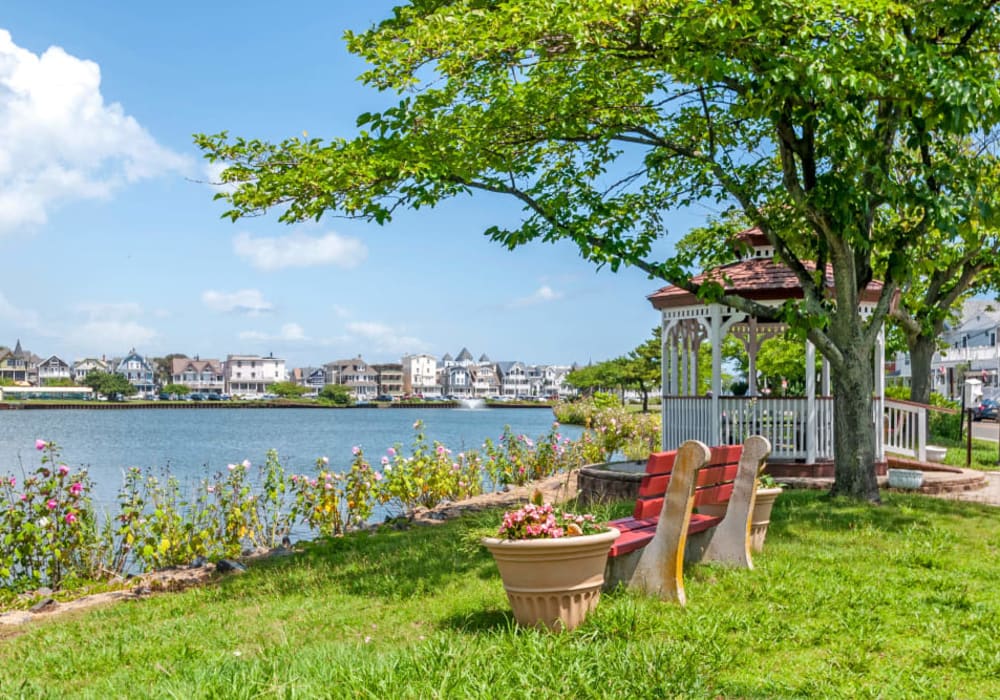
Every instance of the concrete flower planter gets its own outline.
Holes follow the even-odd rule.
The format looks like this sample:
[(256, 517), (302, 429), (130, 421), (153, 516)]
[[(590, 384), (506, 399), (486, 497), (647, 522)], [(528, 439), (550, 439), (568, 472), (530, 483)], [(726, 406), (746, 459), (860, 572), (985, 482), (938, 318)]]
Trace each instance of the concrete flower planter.
[(888, 469), (888, 484), (890, 488), (907, 489), (911, 490), (920, 488), (922, 484), (924, 475), (922, 471), (918, 470), (904, 469)]
[(930, 445), (926, 445), (925, 450), (925, 454), (927, 461), (935, 463), (943, 463), (947, 453), (947, 448), (939, 446)]
[[(762, 551), (768, 528), (772, 509), (776, 499), (782, 493), (783, 489), (778, 487), (758, 488), (755, 496), (754, 507), (751, 518), (750, 544), (752, 552), (758, 552)], [(724, 517), (726, 513), (728, 504), (707, 504), (696, 507), (699, 513), (716, 517)]]
[(620, 533), (611, 527), (606, 533), (549, 539), (507, 540), (491, 537), (483, 538), (482, 542), (492, 553), (496, 562), (516, 620), (520, 625), (546, 628), (551, 631), (571, 630), (578, 626), (599, 601), (609, 549)]

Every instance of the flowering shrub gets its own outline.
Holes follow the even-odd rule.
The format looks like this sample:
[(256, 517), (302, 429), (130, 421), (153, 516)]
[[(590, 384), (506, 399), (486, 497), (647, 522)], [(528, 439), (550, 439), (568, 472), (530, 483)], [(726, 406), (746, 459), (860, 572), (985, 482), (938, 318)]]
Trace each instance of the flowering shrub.
[(89, 554), (96, 539), (95, 520), (90, 498), (91, 483), (85, 470), (75, 471), (59, 460), (60, 449), (52, 442), (37, 439), (35, 447), (42, 452), (41, 466), (23, 480), (21, 490), (14, 475), (0, 475), (0, 534), (0, 583), (16, 589), (41, 584), (58, 587), (67, 579), (89, 575), (94, 564)]
[(379, 502), (395, 504), (404, 513), (418, 506), (431, 508), (446, 500), (459, 500), (482, 493), (482, 465), (478, 455), (472, 452), (453, 455), (452, 451), (436, 440), (429, 448), (423, 430), (423, 422), (418, 420), (412, 425), (416, 433), (409, 457), (404, 454), (400, 444), (390, 448), (381, 460), (383, 476), (377, 488)]
[[(591, 454), (605, 449), (590, 432), (577, 443), (561, 436), (559, 422), (537, 439), (514, 434), (508, 425), (497, 443), (487, 440), (482, 453), (471, 451), (456, 454), (439, 442), (428, 443), (420, 420), (413, 425), (416, 435), (408, 456), (398, 443), (381, 458), (380, 470), (370, 466), (361, 447), (354, 447), (351, 465), (345, 472), (331, 469), (327, 457), (317, 459), (315, 475), (287, 475), (273, 449), (256, 471), (247, 459), (186, 487), (168, 472), (153, 475), (133, 466), (125, 472), (115, 508), (99, 526), (90, 501), (91, 483), (85, 470), (74, 470), (59, 461), (58, 447), (40, 439), (35, 445), (42, 454), (40, 467), (28, 477), (0, 476), (0, 585), (16, 590), (41, 585), (57, 587), (70, 578), (118, 575), (187, 564), (194, 560), (237, 556), (248, 547), (275, 547), (298, 522), (323, 536), (339, 535), (368, 521), (378, 503), (408, 511), (418, 506), (433, 507), (445, 500), (459, 500), (482, 493), (485, 484), (494, 488), (532, 481), (594, 461)], [(553, 512), (554, 526), (545, 518), (540, 525), (522, 515), (523, 536), (561, 536), (590, 530), (593, 518)]]
[(544, 539), (595, 534), (606, 531), (607, 527), (596, 522), (594, 516), (590, 514), (580, 515), (562, 511), (547, 503), (532, 502), (519, 509), (505, 512), (498, 533), (499, 538), (511, 540)]
[(490, 438), (483, 443), (484, 467), (494, 487), (511, 484), (520, 485), (550, 476), (555, 473), (573, 468), (582, 464), (579, 460), (579, 453), (570, 449), (571, 441), (559, 434), (559, 423), (555, 422), (547, 435), (540, 437), (536, 441), (523, 434), (514, 435), (509, 425), (505, 427), (504, 432), (495, 444)]
[(255, 500), (256, 509), (254, 515), (254, 541), (257, 546), (271, 548), (278, 546), (289, 534), (297, 514), (290, 495), (291, 485), (279, 460), (277, 452), (272, 449), (267, 452), (260, 487), (261, 491)]
[(365, 522), (371, 514), (376, 497), (375, 484), (383, 478), (381, 473), (373, 470), (365, 460), (362, 449), (357, 446), (353, 448), (354, 459), (346, 475), (330, 471), (328, 458), (322, 457), (316, 460), (317, 477), (313, 479), (306, 475), (294, 475), (290, 477), (291, 489), (295, 496), (295, 512), (309, 527), (324, 536), (333, 536), (342, 534), (351, 527)]
[(595, 434), (595, 440), (603, 450), (603, 461), (610, 459), (617, 453), (623, 454), (626, 459), (642, 459), (660, 448), (660, 417), (655, 414), (645, 414), (630, 412), (621, 407), (598, 410), (592, 417), (590, 426)]

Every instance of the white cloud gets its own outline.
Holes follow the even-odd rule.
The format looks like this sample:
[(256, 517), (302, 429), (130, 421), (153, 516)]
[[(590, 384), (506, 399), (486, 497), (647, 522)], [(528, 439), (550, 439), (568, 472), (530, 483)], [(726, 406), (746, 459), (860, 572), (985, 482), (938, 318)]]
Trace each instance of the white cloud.
[(308, 341), (309, 339), (305, 334), (303, 329), (298, 323), (289, 323), (282, 325), (279, 333), (275, 334), (269, 334), (257, 331), (244, 331), (239, 334), (240, 340), (259, 341), (278, 341), (297, 342)]
[(110, 320), (102, 321), (93, 320), (71, 329), (68, 335), (69, 345), (86, 354), (106, 353), (111, 354), (123, 354), (133, 346), (142, 352), (142, 347), (156, 339), (158, 335), (156, 331), (135, 321)]
[(144, 314), (140, 304), (133, 302), (81, 302), (74, 305), (76, 310), (87, 315), (90, 320), (131, 320)]
[(269, 238), (263, 237), (256, 238), (245, 232), (236, 235), (233, 240), (233, 249), (238, 256), (245, 259), (256, 268), (264, 270), (274, 270), (292, 267), (302, 267), (334, 265), (345, 269), (355, 267), (362, 263), (367, 257), (367, 248), (360, 240), (331, 233), (316, 237), (309, 236), (299, 232), (280, 237)]
[(42, 325), (37, 312), (29, 309), (21, 308), (10, 302), (0, 291), (0, 319), (11, 323), (20, 328), (32, 330), (40, 330)]
[(158, 144), (146, 130), (117, 103), (106, 104), (100, 90), (101, 76), (98, 64), (71, 56), (59, 47), (51, 47), (39, 56), (16, 45), (8, 31), (0, 29), (0, 235), (47, 222), (49, 210), (55, 205), (71, 200), (108, 198), (123, 185), (173, 171), (190, 170), (190, 160)]
[(236, 184), (232, 183), (224, 183), (222, 180), (222, 172), (228, 168), (227, 164), (220, 162), (208, 162), (203, 167), (203, 171), (208, 185), (214, 190), (218, 192), (224, 192), (231, 193), (236, 191)]
[(230, 312), (254, 315), (273, 311), (274, 307), (272, 303), (265, 300), (261, 292), (255, 289), (245, 289), (229, 293), (212, 290), (207, 290), (202, 293), (202, 302), (211, 310), (228, 313)]
[(66, 334), (67, 343), (77, 351), (86, 355), (93, 354), (106, 354), (111, 355), (122, 354), (133, 346), (142, 352), (142, 347), (147, 345), (159, 337), (158, 332), (140, 322), (147, 316), (140, 304), (133, 302), (85, 302), (76, 303), (73, 308), (87, 317), (85, 322), (68, 330)]
[(401, 335), (398, 330), (384, 324), (376, 322), (353, 322), (347, 324), (348, 331), (359, 339), (369, 342), (375, 352), (397, 354), (427, 351), (429, 345), (416, 337)]
[(547, 285), (543, 285), (530, 295), (514, 300), (509, 306), (513, 308), (529, 306), (555, 301), (564, 297), (563, 293), (555, 291)]

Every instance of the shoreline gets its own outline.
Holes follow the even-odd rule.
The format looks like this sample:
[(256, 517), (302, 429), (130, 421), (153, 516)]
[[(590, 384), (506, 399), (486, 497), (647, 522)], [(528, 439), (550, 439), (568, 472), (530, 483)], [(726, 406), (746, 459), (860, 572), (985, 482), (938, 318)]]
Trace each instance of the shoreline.
[[(381, 410), (386, 409), (460, 409), (464, 406), (459, 401), (426, 402), (403, 402), (364, 404), (342, 406), (325, 404), (281, 401), (235, 401), (217, 402), (159, 401), (107, 402), (103, 401), (71, 402), (47, 401), (43, 402), (0, 402), (0, 410), (45, 410), (49, 409), (68, 410), (193, 409), (289, 409), (293, 408), (346, 410), (363, 409)], [(546, 403), (504, 402), (486, 403), (481, 410), (493, 408), (551, 409), (553, 405)]]
[[(22, 594), (20, 599), (34, 603), (29, 609), (13, 609), (0, 612), (0, 641), (20, 633), (24, 625), (34, 621), (129, 600), (138, 601), (151, 596), (183, 591), (192, 587), (212, 584), (225, 576), (243, 573), (239, 568), (220, 569), (215, 562), (195, 566), (184, 566), (148, 572), (119, 581), (122, 587), (97, 593), (87, 593), (62, 601), (55, 600), (55, 594), (48, 589)], [(505, 491), (486, 493), (460, 501), (442, 503), (432, 509), (418, 508), (407, 517), (414, 526), (432, 526), (461, 517), (467, 513), (493, 508), (512, 508), (527, 503), (536, 490), (541, 491), (545, 500), (554, 503), (564, 503), (576, 496), (578, 468), (521, 486), (511, 486)], [(250, 553), (233, 560), (245, 566), (270, 557), (292, 556), (297, 553), (296, 543), (290, 547)], [(358, 532), (376, 530), (383, 524), (373, 523), (359, 528)]]

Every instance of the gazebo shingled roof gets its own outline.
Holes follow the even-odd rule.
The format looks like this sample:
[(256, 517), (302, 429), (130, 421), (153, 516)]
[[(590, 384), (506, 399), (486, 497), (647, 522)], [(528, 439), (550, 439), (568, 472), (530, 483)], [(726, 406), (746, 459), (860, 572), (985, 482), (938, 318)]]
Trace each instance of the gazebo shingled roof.
[[(757, 301), (770, 301), (802, 298), (803, 294), (800, 283), (794, 272), (782, 263), (767, 255), (762, 255), (758, 252), (770, 246), (760, 229), (750, 229), (740, 234), (740, 239), (752, 247), (751, 253), (744, 259), (714, 268), (692, 277), (690, 282), (697, 284), (714, 281), (722, 285), (726, 293), (733, 293)], [(656, 309), (674, 308), (695, 305), (703, 303), (696, 295), (673, 285), (668, 285), (646, 297)], [(872, 280), (861, 294), (860, 301), (875, 303), (879, 299), (883, 286), (881, 282)], [(832, 290), (834, 286), (832, 266), (827, 265), (825, 279), (827, 288)], [(804, 261), (804, 266), (811, 271), (815, 270), (815, 262)]]

